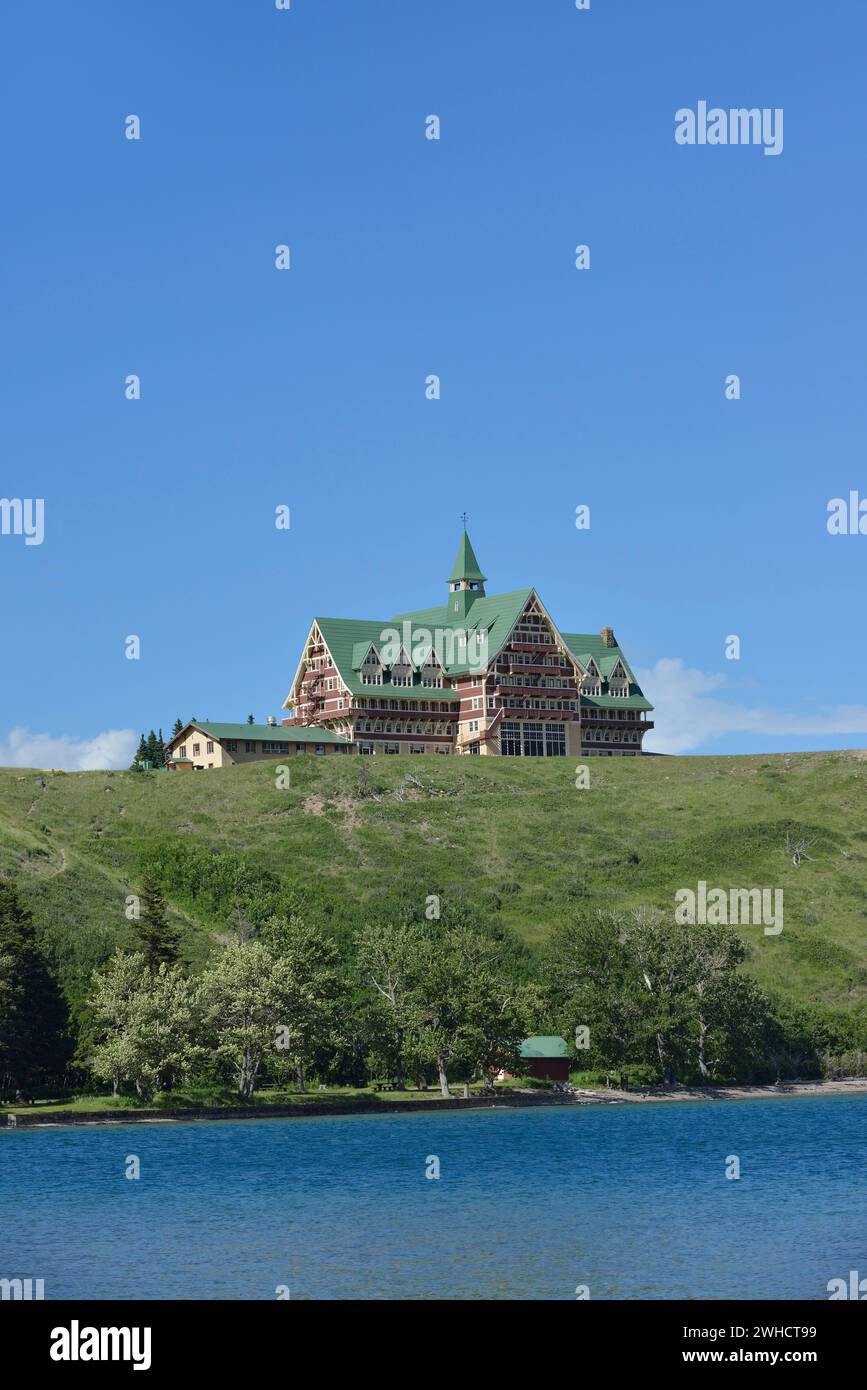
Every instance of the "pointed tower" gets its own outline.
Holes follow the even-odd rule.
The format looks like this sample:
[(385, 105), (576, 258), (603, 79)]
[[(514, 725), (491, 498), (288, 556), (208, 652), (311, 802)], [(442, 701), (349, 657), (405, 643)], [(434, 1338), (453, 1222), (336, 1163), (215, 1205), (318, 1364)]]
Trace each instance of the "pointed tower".
[(475, 599), (485, 595), (485, 577), (481, 571), (465, 527), (456, 558), (448, 582), (449, 587), (448, 608), (453, 618), (465, 618)]

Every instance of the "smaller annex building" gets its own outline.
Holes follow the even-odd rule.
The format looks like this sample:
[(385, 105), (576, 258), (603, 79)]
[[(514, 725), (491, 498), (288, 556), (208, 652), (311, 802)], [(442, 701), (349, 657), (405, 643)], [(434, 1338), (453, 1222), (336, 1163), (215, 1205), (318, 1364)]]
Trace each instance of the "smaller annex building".
[(567, 1042), (560, 1036), (534, 1036), (524, 1040), (519, 1050), (523, 1065), (523, 1074), (545, 1080), (558, 1081), (568, 1081), (570, 1068), (570, 1056)]
[(241, 764), (265, 758), (301, 754), (348, 753), (352, 747), (349, 741), (329, 730), (318, 727), (288, 727), (276, 724), (208, 723), (191, 722), (167, 742), (165, 750), (167, 771), (195, 771)]

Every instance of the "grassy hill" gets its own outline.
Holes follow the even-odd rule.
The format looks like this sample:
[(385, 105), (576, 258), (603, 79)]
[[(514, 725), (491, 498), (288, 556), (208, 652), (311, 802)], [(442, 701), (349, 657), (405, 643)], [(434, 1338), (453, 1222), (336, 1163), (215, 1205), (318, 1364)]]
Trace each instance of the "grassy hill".
[[(674, 891), (703, 879), (713, 886), (783, 888), (786, 924), (780, 937), (765, 937), (759, 928), (741, 929), (750, 949), (747, 967), (761, 981), (798, 999), (845, 1007), (867, 999), (867, 753), (843, 752), (750, 757), (590, 759), (591, 788), (576, 789), (574, 760), (295, 757), (289, 789), (276, 788), (274, 764), (265, 763), (195, 775), (100, 772), (71, 774), (0, 769), (0, 872), (14, 874), (35, 917), (40, 936), (66, 983), (73, 987), (119, 943), (130, 941), (123, 899), (137, 888), (142, 864), (154, 847), (171, 844), (201, 864), (218, 852), (234, 873), (245, 860), (253, 873), (267, 870), (298, 890), (345, 935), (380, 901), (397, 890), (418, 894), (420, 913), (428, 894), (462, 893), (484, 913), (514, 929), (533, 948), (543, 943), (553, 923), (579, 908), (652, 905), (672, 912)], [(169, 887), (169, 901), (183, 924), (187, 954), (199, 961), (232, 915), (211, 896)], [(813, 840), (809, 859), (796, 868), (786, 852), (786, 832)]]

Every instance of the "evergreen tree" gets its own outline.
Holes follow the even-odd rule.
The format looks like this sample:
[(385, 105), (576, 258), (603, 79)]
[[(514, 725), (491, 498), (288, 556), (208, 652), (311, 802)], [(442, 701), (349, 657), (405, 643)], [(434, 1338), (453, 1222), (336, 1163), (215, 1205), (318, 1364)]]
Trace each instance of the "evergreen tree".
[(144, 874), (142, 882), (139, 917), (132, 925), (144, 951), (148, 967), (154, 971), (163, 963), (171, 965), (177, 962), (180, 954), (180, 931), (169, 923), (164, 896), (156, 879), (150, 874)]
[(255, 722), (254, 716), (251, 712), (247, 717), (247, 724), (252, 726)]
[(172, 739), (182, 732), (184, 725), (179, 717), (177, 717), (172, 732)]
[(160, 768), (164, 766), (165, 762), (165, 743), (161, 727), (158, 732), (155, 746), (156, 752), (156, 766)]
[(140, 737), (138, 748), (131, 766), (131, 770), (139, 769), (142, 761), (147, 758), (147, 748), (144, 734), (142, 733)]
[(146, 741), (146, 756), (152, 766), (156, 766), (158, 754), (157, 741), (156, 733), (151, 728)]
[(12, 879), (0, 878), (0, 1088), (14, 1090), (61, 1074), (70, 1056), (67, 1009), (59, 989), (39, 949), (30, 912), (20, 900)]

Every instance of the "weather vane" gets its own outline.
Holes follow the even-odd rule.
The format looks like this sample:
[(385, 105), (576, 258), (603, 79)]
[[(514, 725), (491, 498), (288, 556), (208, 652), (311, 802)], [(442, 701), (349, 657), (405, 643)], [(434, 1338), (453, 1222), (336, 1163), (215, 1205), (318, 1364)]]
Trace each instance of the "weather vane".
[(468, 520), (468, 516), (466, 512), (464, 512), (461, 517), (461, 519), (465, 529), (466, 529), (466, 525)]

